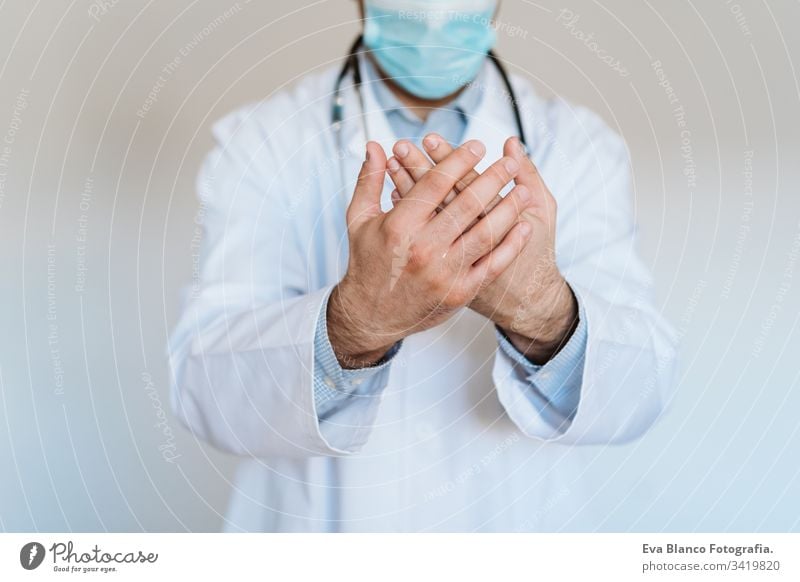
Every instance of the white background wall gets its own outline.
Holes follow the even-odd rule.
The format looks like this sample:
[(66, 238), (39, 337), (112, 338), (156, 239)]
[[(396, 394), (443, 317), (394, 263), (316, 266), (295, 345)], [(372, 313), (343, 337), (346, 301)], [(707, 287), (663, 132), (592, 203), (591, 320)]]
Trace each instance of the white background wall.
[[(236, 460), (196, 443), (169, 414), (164, 343), (177, 314), (180, 287), (190, 279), (196, 205), (192, 184), (202, 156), (210, 146), (209, 123), (231, 109), (262, 97), (309, 71), (339, 59), (358, 29), (356, 3), (349, 0), (254, 1), (124, 0), (54, 2), (0, 1), (0, 257), (0, 530), (217, 530), (223, 514)], [(794, 0), (711, 0), (703, 2), (505, 0), (498, 20), (521, 29), (517, 35), (499, 34), (499, 53), (546, 94), (556, 94), (596, 110), (627, 139), (632, 156), (642, 251), (655, 272), (659, 303), (683, 336), (681, 385), (671, 413), (643, 442), (601, 451), (589, 473), (609, 511), (608, 530), (800, 530), (800, 365), (800, 188), (799, 3)], [(659, 60), (685, 116), (688, 143), (683, 144), (672, 107), (652, 65)], [(626, 77), (601, 61), (593, 48), (619, 60), (629, 73)], [(137, 116), (154, 87), (159, 90), (150, 110)], [(594, 35), (595, 46), (577, 39), (577, 31)], [(562, 9), (580, 17), (568, 27)], [(685, 173), (694, 168), (696, 185)]]

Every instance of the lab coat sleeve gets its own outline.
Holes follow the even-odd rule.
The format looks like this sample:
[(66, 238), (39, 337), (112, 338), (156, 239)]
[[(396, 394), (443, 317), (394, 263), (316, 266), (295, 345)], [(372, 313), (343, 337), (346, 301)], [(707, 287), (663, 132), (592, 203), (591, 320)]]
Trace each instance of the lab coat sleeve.
[(321, 431), (314, 391), (315, 364), (314, 345), (318, 321), (332, 286), (309, 289), (308, 245), (315, 244), (299, 234), (284, 183), (280, 181), (267, 130), (256, 130), (253, 123), (245, 123), (246, 112), (224, 118), (214, 126), (216, 142), (199, 175), (200, 210), (196, 222), (203, 228), (199, 266), (180, 318), (170, 338), (168, 349), (172, 375), (171, 402), (175, 414), (196, 436), (228, 452), (246, 456), (287, 456), (300, 457), (351, 454), (361, 449), (372, 427), (367, 418), (331, 443)]
[(344, 369), (339, 363), (328, 336), (327, 329), (327, 305), (330, 295), (323, 303), (319, 316), (315, 335), (314, 358), (315, 363), (314, 376), (314, 397), (321, 431), (329, 443), (334, 443), (341, 448), (346, 448), (353, 439), (353, 427), (362, 428), (365, 420), (368, 426), (376, 415), (381, 396), (388, 384), (390, 363), (402, 345), (402, 341), (396, 342), (378, 363), (372, 366), (355, 369)]
[(530, 406), (534, 407), (539, 415), (552, 426), (559, 430), (564, 430), (574, 417), (579, 401), (587, 337), (587, 329), (583, 307), (579, 302), (578, 308), (579, 316), (578, 323), (570, 338), (558, 353), (543, 365), (534, 364), (515, 347), (500, 328), (496, 328), (496, 334), (499, 345), (499, 359), (505, 360), (504, 366), (515, 379), (524, 398), (512, 400), (506, 399), (506, 405), (523, 407), (516, 416), (527, 416), (530, 412)]
[(510, 418), (526, 436), (566, 444), (607, 444), (628, 442), (644, 434), (655, 422), (671, 398), (676, 366), (676, 334), (653, 304), (651, 275), (636, 252), (636, 233), (631, 197), (628, 156), (624, 142), (593, 114), (580, 109), (578, 126), (572, 139), (571, 172), (574, 177), (572, 193), (554, 193), (559, 205), (557, 260), (562, 273), (577, 298), (582, 324), (586, 326), (585, 346), (581, 366), (574, 374), (580, 379), (576, 410), (572, 418), (560, 416), (549, 402), (530, 395), (536, 384), (514, 367), (507, 357), (500, 353), (496, 357), (493, 375), (499, 398)]

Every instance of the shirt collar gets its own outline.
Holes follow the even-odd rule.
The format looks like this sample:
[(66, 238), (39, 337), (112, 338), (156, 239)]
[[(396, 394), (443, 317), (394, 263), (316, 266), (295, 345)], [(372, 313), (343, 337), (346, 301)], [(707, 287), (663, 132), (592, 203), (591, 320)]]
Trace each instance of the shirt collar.
[[(376, 67), (370, 58), (364, 55), (363, 59), (365, 63), (365, 80), (373, 89), (376, 100), (380, 107), (387, 115), (394, 112), (400, 115), (409, 122), (421, 125), (423, 122), (403, 104), (384, 81), (384, 77)], [(480, 104), (483, 95), (480, 89), (485, 73), (482, 68), (477, 78), (472, 82), (468, 84), (455, 100), (442, 107), (442, 109), (453, 110), (466, 119), (475, 112)]]

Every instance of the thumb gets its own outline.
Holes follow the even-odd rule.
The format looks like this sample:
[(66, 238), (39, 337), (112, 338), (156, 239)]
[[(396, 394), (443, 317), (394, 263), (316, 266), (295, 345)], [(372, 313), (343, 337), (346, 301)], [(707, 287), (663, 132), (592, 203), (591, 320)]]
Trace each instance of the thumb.
[(385, 177), (387, 158), (381, 146), (377, 142), (369, 141), (366, 146), (365, 160), (360, 170), (355, 189), (348, 211), (348, 224), (359, 224), (382, 213), (380, 203)]
[(504, 155), (514, 158), (519, 164), (520, 169), (515, 179), (515, 183), (524, 185), (534, 193), (538, 193), (547, 189), (537, 169), (526, 153), (525, 149), (518, 137), (512, 137), (507, 139), (504, 145)]

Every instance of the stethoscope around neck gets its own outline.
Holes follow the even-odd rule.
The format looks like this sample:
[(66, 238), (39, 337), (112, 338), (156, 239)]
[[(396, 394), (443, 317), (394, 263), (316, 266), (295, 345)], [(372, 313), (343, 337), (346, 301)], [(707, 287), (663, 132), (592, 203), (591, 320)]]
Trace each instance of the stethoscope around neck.
[[(334, 87), (331, 120), (332, 127), (337, 135), (338, 148), (342, 152), (341, 141), (341, 128), (343, 123), (344, 109), (344, 99), (342, 95), (342, 85), (348, 73), (352, 71), (352, 86), (357, 93), (362, 114), (362, 120), (365, 137), (368, 141), (369, 135), (363, 97), (361, 90), (362, 79), (360, 69), (358, 65), (358, 57), (363, 44), (363, 36), (359, 35), (353, 44), (339, 73)], [(526, 140), (520, 111), (514, 91), (507, 72), (493, 51), (488, 51), (488, 58), (492, 61), (502, 80), (507, 91), (509, 101), (514, 115), (517, 128), (517, 134), (524, 148), (528, 152), (528, 145)]]

